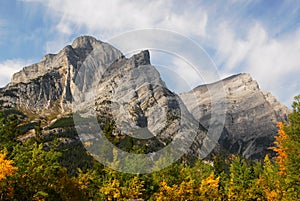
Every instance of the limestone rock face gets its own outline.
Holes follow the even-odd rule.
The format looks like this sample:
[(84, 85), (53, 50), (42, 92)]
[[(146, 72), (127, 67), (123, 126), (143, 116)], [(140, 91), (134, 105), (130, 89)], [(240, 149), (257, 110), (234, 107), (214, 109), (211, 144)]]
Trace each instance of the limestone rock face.
[[(121, 136), (128, 136), (139, 139), (148, 140), (146, 144), (152, 150), (162, 145), (167, 145), (172, 141), (180, 140), (180, 146), (175, 147), (180, 151), (186, 153), (192, 152), (200, 156), (202, 141), (206, 135), (206, 130), (198, 125), (199, 124), (189, 112), (177, 94), (175, 94), (169, 90), (161, 79), (159, 72), (150, 63), (149, 51), (144, 51), (135, 55), (128, 59), (123, 57), (115, 61), (104, 70), (100, 70), (102, 76), (94, 83), (90, 85), (93, 89), (90, 91), (86, 91), (85, 96), (79, 96), (75, 95), (76, 109), (83, 116), (97, 115), (100, 123), (100, 127), (104, 127), (107, 122), (113, 122), (115, 126), (114, 135)], [(86, 79), (78, 79), (76, 85), (82, 86)], [(85, 108), (94, 108), (95, 113), (89, 111)], [(193, 144), (195, 144), (193, 150), (187, 150)], [(158, 139), (161, 145), (156, 144)], [(87, 77), (85, 69), (83, 73)], [(88, 73), (95, 74), (93, 71)], [(194, 143), (195, 138), (197, 139)]]
[[(277, 127), (276, 125), (278, 121), (285, 121), (290, 111), (287, 107), (281, 104), (269, 93), (261, 91), (256, 81), (252, 79), (249, 74), (238, 74), (222, 80), (225, 92), (226, 92), (227, 108), (225, 126), (223, 133), (219, 141), (222, 147), (233, 153), (238, 153), (248, 158), (259, 159), (263, 158), (268, 151), (268, 147), (272, 146), (274, 141), (274, 137), (277, 133)], [(206, 85), (197, 87), (188, 93), (179, 94), (181, 98), (186, 105), (188, 109), (194, 116), (198, 120), (203, 123), (204, 126), (208, 126), (210, 117), (214, 111), (211, 111), (211, 101), (209, 92)], [(197, 97), (197, 101), (191, 101), (192, 97)], [(221, 102), (224, 100), (217, 100), (217, 102)], [(196, 102), (198, 104), (191, 104)]]
[[(146, 145), (154, 150), (158, 140), (161, 145), (167, 145), (172, 142), (178, 142), (177, 150), (185, 153), (192, 152), (200, 156), (202, 141), (206, 135), (206, 131), (187, 109), (177, 94), (170, 91), (162, 80), (159, 73), (150, 63), (149, 51), (143, 51), (129, 58), (125, 58), (120, 51), (108, 44), (97, 40), (92, 37), (84, 36), (75, 39), (72, 45), (66, 46), (57, 54), (51, 54), (44, 56), (41, 62), (24, 68), (13, 76), (11, 83), (0, 92), (0, 100), (3, 107), (18, 107), (24, 110), (40, 114), (41, 116), (54, 115), (61, 115), (81, 111), (93, 111), (83, 115), (96, 115), (101, 127), (105, 127), (106, 123), (114, 123), (114, 135), (123, 136), (127, 135), (135, 138), (149, 140)], [(193, 150), (188, 149), (193, 142)], [(91, 133), (86, 134), (90, 137)]]
[[(87, 36), (83, 36), (74, 40), (73, 44), (65, 47), (57, 54), (49, 54), (43, 57), (42, 62), (25, 67), (19, 72), (14, 74), (10, 83), (7, 87), (2, 89), (2, 93), (0, 95), (0, 101), (3, 106), (13, 107), (17, 106), (30, 111), (40, 113), (50, 113), (55, 111), (61, 113), (70, 112), (72, 99), (73, 99), (71, 91), (74, 90), (74, 80), (77, 74), (79, 67), (91, 57), (93, 57), (93, 67), (100, 65), (107, 65), (115, 61), (115, 58), (121, 58), (123, 53), (106, 43), (99, 41), (92, 37)], [(85, 86), (89, 86), (89, 83), (85, 83)]]
[[(13, 75), (11, 82), (4, 88), (0, 88), (0, 106), (5, 107), (17, 107), (24, 111), (31, 112), (44, 116), (62, 116), (77, 111), (93, 111), (84, 115), (96, 115), (103, 128), (107, 122), (114, 123), (114, 135), (129, 136), (140, 139), (148, 140), (147, 146), (152, 147), (155, 152), (156, 141), (165, 146), (172, 142), (187, 146), (175, 147), (179, 149), (184, 149), (193, 143), (189, 151), (201, 157), (207, 155), (204, 150), (210, 150), (211, 142), (216, 141), (214, 137), (207, 135), (212, 114), (220, 115), (220, 111), (212, 111), (211, 97), (207, 85), (199, 86), (189, 92), (178, 95), (170, 91), (166, 86), (155, 67), (151, 66), (149, 51), (143, 51), (126, 59), (121, 52), (112, 46), (89, 36), (82, 36), (56, 54), (48, 54), (38, 63), (25, 67), (19, 72)], [(277, 132), (276, 122), (286, 120), (289, 110), (275, 99), (271, 94), (260, 90), (256, 81), (253, 80), (249, 74), (240, 74), (222, 80), (226, 94), (227, 108), (225, 126), (221, 137), (216, 145), (216, 149), (222, 148), (233, 153), (239, 153), (248, 158), (261, 159), (265, 154), (274, 141), (274, 136)], [(224, 104), (224, 97), (219, 97), (216, 101), (219, 105)], [(215, 83), (208, 86), (216, 87)]]

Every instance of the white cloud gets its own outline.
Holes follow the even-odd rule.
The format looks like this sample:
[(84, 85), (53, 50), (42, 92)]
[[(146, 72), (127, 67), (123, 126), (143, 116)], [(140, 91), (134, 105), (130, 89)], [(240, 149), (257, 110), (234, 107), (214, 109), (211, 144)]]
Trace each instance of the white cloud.
[(168, 29), (188, 35), (204, 36), (206, 34), (207, 16), (205, 9), (201, 9), (190, 3), (185, 2), (184, 6), (180, 6), (174, 1), (169, 0), (161, 1), (151, 1), (143, 0), (139, 1), (121, 0), (113, 0), (109, 1), (103, 0), (79, 0), (75, 2), (72, 0), (66, 0), (62, 1), (56, 0), (27, 0), (27, 2), (38, 2), (44, 4), (48, 11), (46, 12), (59, 20), (55, 30), (61, 34), (69, 36), (77, 30), (85, 30), (84, 32), (94, 35), (99, 36), (99, 39), (106, 39), (120, 33), (137, 29), (152, 28), (159, 28)]
[(46, 41), (45, 44), (45, 48), (44, 46), (45, 52), (50, 53), (57, 53), (64, 47), (71, 44), (72, 43), (66, 35), (62, 34), (58, 35), (55, 39), (56, 40), (50, 41)]
[(1, 73), (0, 74), (0, 87), (4, 87), (11, 79), (12, 75), (22, 69), (22, 67), (23, 67), (33, 62), (31, 61), (27, 61), (20, 59), (14, 59), (12, 60), (7, 60), (1, 63), (0, 64), (0, 69)]
[[(249, 72), (259, 83), (262, 89), (270, 91), (286, 104), (290, 105), (293, 96), (300, 92), (298, 77), (300, 66), (299, 52), (300, 44), (300, 29), (289, 29), (290, 24), (299, 10), (300, 4), (294, 5), (287, 3), (283, 3), (273, 10), (262, 14), (259, 10), (264, 3), (260, 5), (261, 1), (240, 1), (232, 0), (227, 3), (212, 3), (193, 1), (184, 2), (167, 0), (163, 1), (145, 1), (113, 0), (109, 1), (101, 0), (80, 0), (76, 1), (70, 0), (25, 0), (29, 2), (39, 2), (46, 6), (48, 14), (59, 22), (53, 27), (58, 33), (54, 40), (46, 42), (48, 52), (56, 52), (69, 42), (71, 35), (79, 32), (97, 36), (101, 41), (118, 34), (136, 29), (151, 28), (160, 28), (178, 32), (194, 39), (210, 49), (213, 58), (219, 68), (220, 75), (230, 75), (241, 72)], [(188, 71), (182, 71), (180, 67), (180, 73), (188, 73)], [(189, 73), (193, 81), (193, 74)], [(185, 66), (182, 62), (176, 63)]]
[(125, 31), (135, 29), (154, 27), (175, 28), (175, 31), (180, 31), (188, 33), (201, 34), (205, 33), (206, 18), (205, 13), (200, 11), (199, 9), (194, 12), (190, 12), (190, 9), (185, 9), (178, 13), (174, 11), (174, 4), (171, 0), (161, 1), (134, 1), (114, 0), (110, 1), (88, 0), (79, 0), (75, 3), (71, 0), (62, 1), (50, 0), (47, 5), (51, 9), (63, 15), (59, 24), (72, 23), (78, 25), (87, 27), (89, 31), (95, 32), (105, 32), (107, 33)]
[[(265, 39), (261, 45), (254, 47), (251, 52), (249, 52), (247, 59), (248, 65), (246, 69), (254, 75), (265, 89), (273, 92), (273, 93), (287, 104), (290, 105), (293, 97), (296, 93), (300, 93), (299, 81), (300, 69), (300, 62), (299, 58), (300, 52), (300, 45), (298, 41), (300, 41), (300, 34), (292, 34), (290, 39), (271, 39), (273, 38)], [(286, 88), (292, 91), (291, 95), (286, 94)], [(294, 85), (298, 82), (298, 86)]]
[(172, 61), (172, 65), (173, 64), (170, 69), (179, 77), (181, 78), (181, 81), (175, 77), (177, 79), (172, 82), (176, 83), (177, 80), (177, 82), (176, 86), (172, 86), (176, 88), (176, 92), (182, 92), (187, 91), (192, 89), (198, 85), (202, 82), (203, 84), (203, 77), (201, 77), (200, 73), (194, 69), (194, 67), (190, 64), (183, 60), (178, 58), (174, 58)]
[(238, 71), (243, 72), (249, 72), (259, 83), (262, 89), (270, 91), (288, 106), (291, 104), (294, 95), (300, 93), (299, 89), (299, 84), (300, 66), (300, 62), (299, 58), (300, 50), (300, 28), (298, 31), (288, 34), (282, 38), (272, 38), (260, 24), (256, 23), (253, 27), (250, 27), (246, 37), (242, 38), (229, 27), (222, 28), (222, 37), (219, 38), (218, 45), (218, 53), (216, 56), (216, 60), (219, 65), (224, 65), (221, 74), (227, 75)]

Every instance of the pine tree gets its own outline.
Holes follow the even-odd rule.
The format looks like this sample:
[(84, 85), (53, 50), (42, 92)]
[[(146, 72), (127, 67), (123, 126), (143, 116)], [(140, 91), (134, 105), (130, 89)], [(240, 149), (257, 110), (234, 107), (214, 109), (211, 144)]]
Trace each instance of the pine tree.
[(232, 156), (233, 159), (230, 165), (230, 180), (227, 188), (228, 190), (228, 200), (252, 200), (255, 195), (254, 196), (252, 192), (250, 192), (255, 178), (254, 168), (250, 165), (247, 162), (247, 161), (239, 156)]

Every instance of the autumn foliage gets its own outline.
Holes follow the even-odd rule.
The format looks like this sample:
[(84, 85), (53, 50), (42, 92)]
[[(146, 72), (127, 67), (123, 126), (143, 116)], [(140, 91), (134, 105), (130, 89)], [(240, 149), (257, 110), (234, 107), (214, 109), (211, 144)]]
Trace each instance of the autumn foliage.
[(287, 151), (288, 151), (284, 144), (287, 140), (288, 136), (285, 132), (283, 128), (283, 124), (282, 122), (278, 122), (278, 128), (279, 126), (278, 134), (280, 135), (276, 136), (275, 137), (276, 141), (273, 143), (277, 146), (275, 147), (270, 148), (277, 153), (276, 160), (279, 166), (280, 172), (279, 170), (278, 174), (285, 175), (286, 175), (286, 170), (285, 161), (286, 161), (288, 156)]
[(43, 142), (41, 138), (20, 143), (12, 140), (16, 135), (16, 118), (6, 121), (0, 118), (0, 146), (4, 151), (0, 151), (0, 200), (86, 200), (123, 201), (128, 200), (187, 201), (202, 200), (206, 201), (244, 200), (279, 201), (283, 200), (288, 201), (300, 200), (300, 100), (300, 96), (297, 96), (293, 105), (293, 112), (289, 117), (289, 122), (278, 123), (278, 134), (275, 138), (274, 147), (270, 148), (275, 156), (267, 155), (263, 161), (252, 161), (236, 155), (224, 156), (215, 156), (208, 164), (199, 159), (189, 161), (185, 160), (179, 161), (164, 169), (150, 174), (140, 175), (133, 175), (114, 171), (88, 158), (83, 159), (93, 165), (75, 169), (73, 165), (78, 157), (78, 152), (72, 151), (74, 155), (69, 166), (64, 163), (66, 156), (54, 142)]
[(8, 176), (12, 176), (14, 173), (18, 168), (13, 166), (13, 161), (11, 160), (6, 160), (5, 157), (6, 159), (6, 154), (2, 153), (0, 153), (0, 182), (6, 178)]

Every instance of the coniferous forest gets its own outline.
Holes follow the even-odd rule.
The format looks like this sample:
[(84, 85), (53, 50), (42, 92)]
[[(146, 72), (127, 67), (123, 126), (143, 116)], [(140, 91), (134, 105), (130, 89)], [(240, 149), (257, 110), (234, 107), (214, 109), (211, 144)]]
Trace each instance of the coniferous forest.
[[(62, 133), (50, 136), (41, 135), (41, 122), (29, 122), (24, 114), (17, 110), (3, 110), (0, 115), (0, 200), (118, 200), (155, 200), (159, 201), (202, 200), (267, 200), (271, 201), (282, 200), (300, 201), (300, 95), (295, 98), (292, 106), (293, 112), (289, 115), (288, 122), (278, 122), (278, 135), (274, 138), (275, 146), (269, 148), (274, 154), (265, 156), (264, 161), (254, 161), (248, 160), (238, 155), (213, 155), (209, 161), (188, 157), (183, 157), (172, 165), (162, 170), (149, 174), (134, 175), (114, 171), (97, 162), (84, 148), (80, 143), (64, 143), (55, 139), (73, 135), (74, 129), (67, 117), (51, 125), (55, 128), (64, 125), (67, 129)], [(36, 136), (20, 140), (20, 136), (30, 129), (35, 129)], [(106, 133), (108, 138), (114, 138), (110, 135), (111, 127), (107, 125)], [(136, 151), (134, 146), (130, 146), (131, 151)]]

